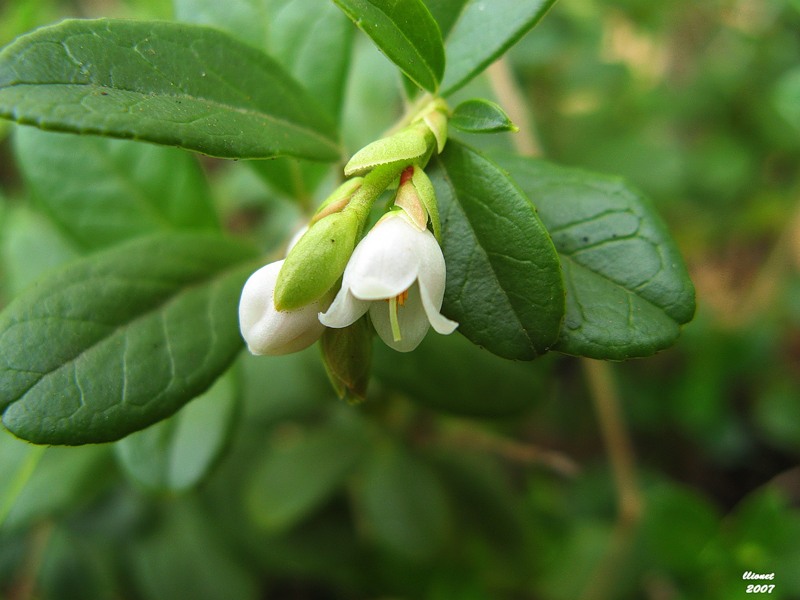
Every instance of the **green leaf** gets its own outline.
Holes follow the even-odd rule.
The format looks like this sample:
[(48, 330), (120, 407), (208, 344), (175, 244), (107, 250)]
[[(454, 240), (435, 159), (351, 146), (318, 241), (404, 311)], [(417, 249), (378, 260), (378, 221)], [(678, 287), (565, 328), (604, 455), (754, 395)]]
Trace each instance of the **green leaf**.
[(430, 560), (441, 550), (448, 538), (452, 517), (446, 494), (435, 474), (427, 465), (400, 448), (386, 447), (375, 452), (363, 475), (357, 498), (362, 520), (367, 532), (380, 545), (407, 559), (422, 561)]
[(466, 4), (472, 0), (424, 0), (425, 3), (432, 15), (439, 25), (442, 37), (446, 39), (456, 21), (457, 21)]
[(117, 457), (128, 475), (136, 482), (149, 489), (161, 491), (181, 491), (194, 486), (206, 476), (221, 454), (229, 439), (237, 409), (237, 393), (234, 377), (229, 373), (220, 378), (210, 389), (182, 408), (177, 414), (146, 429), (132, 434), (116, 443)]
[(360, 460), (366, 448), (364, 431), (361, 422), (352, 420), (344, 423), (334, 422), (312, 431), (301, 432), (291, 431), (284, 437), (278, 436), (272, 448), (263, 456), (263, 460), (255, 466), (246, 495), (248, 508), (253, 519), (260, 526), (271, 531), (283, 531), (298, 523), (331, 496), (338, 489)]
[[(672, 573), (690, 576), (703, 569), (700, 555), (718, 533), (720, 517), (710, 502), (696, 492), (665, 481), (657, 484), (647, 491), (646, 501), (648, 507), (642, 527), (643, 544), (647, 551), (647, 555), (653, 557), (658, 565)], [(680, 522), (683, 526), (675, 527), (675, 522)]]
[(37, 443), (70, 444), (113, 441), (169, 416), (189, 400), (203, 392), (227, 368), (242, 347), (236, 311), (240, 289), (254, 267), (252, 249), (213, 234), (161, 234), (135, 240), (67, 265), (51, 274), (17, 298), (0, 315), (0, 402), (5, 427), (20, 437)]
[(180, 147), (223, 158), (267, 158), (284, 155), (321, 160), (336, 160), (339, 156), (333, 125), (314, 101), (278, 64), (257, 50), (215, 29), (172, 23), (98, 19), (94, 20), (67, 20), (20, 37), (0, 53), (0, 116), (47, 129), (132, 138)]
[(229, 0), (223, 3), (216, 0), (175, 0), (176, 18), (184, 22), (214, 26), (264, 51), (272, 57), (300, 82), (328, 113), (333, 118), (338, 121), (347, 79), (354, 30), (347, 18), (331, 3), (314, 0)]
[(620, 179), (557, 166), (541, 161), (508, 155), (500, 161), (537, 206), (559, 252), (567, 288), (567, 313), (556, 350), (570, 354), (617, 360), (650, 355), (673, 344), (679, 335), (681, 326), (692, 319), (695, 307), (694, 289), (679, 252), (660, 218), (646, 199)]
[[(540, 20), (555, 0), (428, 0), (429, 4), (437, 5), (435, 11), (437, 16), (447, 14), (447, 20), (442, 28), (445, 41), (447, 68), (442, 86), (442, 95), (449, 95), (464, 85), (502, 55)], [(456, 16), (452, 16), (452, 11), (461, 9)]]
[(301, 205), (313, 206), (313, 193), (329, 170), (328, 165), (303, 160), (288, 158), (278, 158), (273, 160), (259, 161), (247, 161), (247, 165), (275, 191), (280, 195), (296, 201)]
[(19, 127), (15, 136), (18, 163), (32, 191), (49, 216), (84, 249), (95, 249), (105, 247), (133, 237), (165, 230), (214, 230), (219, 228), (203, 174), (194, 157), (180, 150), (127, 141), (51, 133), (28, 127)]
[(71, 529), (68, 524), (59, 523), (54, 527), (41, 556), (36, 579), (38, 595), (49, 600), (72, 600), (76, 598), (118, 598), (124, 596), (119, 581), (114, 575), (117, 556), (109, 550), (109, 546), (100, 543), (82, 528)]
[(11, 296), (16, 295), (38, 278), (43, 273), (79, 256), (78, 250), (52, 222), (40, 213), (23, 206), (16, 206), (3, 215), (2, 225), (4, 230), (0, 239), (0, 255), (2, 259), (4, 282)]
[[(331, 3), (314, 0), (229, 0), (223, 3), (216, 0), (175, 0), (176, 18), (181, 21), (214, 26), (264, 51), (275, 59), (302, 84), (336, 122), (340, 120), (351, 55), (354, 28), (338, 8)], [(326, 171), (325, 165), (288, 158), (280, 158), (270, 161), (253, 161), (248, 163), (276, 189), (289, 197), (303, 201), (309, 198)]]
[(519, 128), (513, 124), (501, 107), (495, 103), (484, 99), (474, 99), (463, 102), (456, 107), (450, 120), (449, 124), (463, 131), (471, 133), (491, 133), (507, 131), (517, 132)]
[(437, 24), (424, 4), (421, 0), (333, 0), (376, 44), (411, 80), (422, 88), (435, 93), (444, 74), (445, 58), (441, 35)]
[[(146, 529), (128, 545), (126, 555), (130, 560), (130, 569), (126, 575), (135, 585), (136, 597), (146, 600), (174, 600), (178, 598), (189, 598), (201, 600), (257, 600), (261, 596), (255, 575), (246, 567), (241, 555), (225, 543), (226, 538), (216, 525), (214, 516), (203, 511), (199, 504), (183, 500), (170, 505), (171, 510), (154, 526)], [(127, 594), (133, 596), (132, 591), (126, 590)]]
[(459, 323), (458, 331), (475, 343), (502, 357), (516, 359), (531, 359), (545, 352), (556, 342), (564, 313), (564, 290), (558, 258), (552, 242), (530, 202), (499, 167), (477, 152), (451, 139), (443, 153), (433, 160), (430, 174), (440, 206), (443, 251), (447, 268), (447, 277), (443, 313)]

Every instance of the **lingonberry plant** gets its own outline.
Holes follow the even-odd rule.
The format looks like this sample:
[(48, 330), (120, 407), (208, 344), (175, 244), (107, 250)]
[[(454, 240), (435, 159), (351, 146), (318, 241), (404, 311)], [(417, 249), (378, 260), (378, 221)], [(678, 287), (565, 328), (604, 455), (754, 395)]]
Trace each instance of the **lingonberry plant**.
[[(388, 451), (375, 424), (390, 419), (376, 407), (400, 393), (421, 405), (463, 414), (494, 415), (520, 410), (519, 396), (506, 391), (531, 388), (530, 374), (513, 361), (529, 361), (549, 352), (609, 360), (645, 357), (672, 345), (694, 312), (694, 292), (678, 250), (649, 202), (623, 181), (508, 152), (480, 150), (484, 136), (517, 130), (498, 102), (473, 96), (474, 79), (538, 23), (553, 0), (294, 0), (264, 3), (175, 0), (177, 22), (102, 19), (64, 21), (23, 34), (0, 52), (0, 116), (20, 124), (13, 132), (19, 168), (55, 232), (69, 240), (73, 256), (17, 292), (0, 317), (0, 405), (3, 427), (19, 438), (47, 446), (116, 442), (114, 454), (130, 477), (149, 488), (177, 490), (193, 486), (209, 472), (234, 436), (242, 370), (265, 372), (245, 395), (308, 386), (307, 373), (284, 357), (318, 343), (320, 350), (298, 355), (323, 366), (338, 397), (368, 402), (350, 407), (328, 398), (325, 423), (301, 443), (266, 458), (246, 496), (266, 530), (283, 530), (299, 522), (361, 468), (358, 503), (378, 536), (403, 556), (426, 556), (445, 538), (444, 494), (426, 466), (402, 450)], [(272, 221), (244, 211), (223, 224), (196, 157), (187, 151), (241, 162), (239, 171), (254, 174), (280, 198), (293, 200), (302, 216), (288, 224), (285, 209)], [(366, 43), (348, 17), (396, 67), (396, 96), (388, 98), (381, 81), (365, 83), (366, 99), (346, 93), (362, 66), (350, 57)], [(412, 481), (421, 486), (422, 532), (402, 530), (375, 516)], [(472, 372), (492, 372), (492, 382), (472, 389)], [(307, 456), (304, 471), (288, 474), (284, 466)], [(240, 358), (245, 347), (258, 358)]]

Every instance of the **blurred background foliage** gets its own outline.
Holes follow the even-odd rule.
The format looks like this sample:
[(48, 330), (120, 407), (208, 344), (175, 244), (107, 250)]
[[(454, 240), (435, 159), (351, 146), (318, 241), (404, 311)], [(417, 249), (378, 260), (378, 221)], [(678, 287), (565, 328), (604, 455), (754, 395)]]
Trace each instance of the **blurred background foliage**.
[[(634, 451), (636, 510), (626, 512), (580, 361), (553, 355), (528, 364), (498, 360), (457, 337), (429, 336), (417, 352), (401, 356), (376, 345), (371, 400), (355, 409), (334, 399), (315, 348), (279, 359), (243, 356), (229, 375), (174, 420), (141, 433), (140, 442), (66, 448), (37, 448), (0, 433), (0, 597), (10, 600), (95, 598), (154, 599), (502, 598), (725, 599), (746, 597), (743, 572), (775, 573), (773, 598), (800, 598), (800, 37), (800, 3), (796, 0), (561, 0), (505, 60), (529, 120), (534, 150), (556, 162), (625, 176), (649, 195), (669, 224), (688, 263), (698, 291), (698, 314), (675, 347), (650, 359), (613, 365), (613, 377)], [(46, 270), (84, 253), (48, 215), (16, 166), (13, 127), (0, 122), (0, 292), (3, 303)], [(275, 253), (301, 217), (280, 186), (245, 164), (202, 159), (215, 202), (228, 229)], [(383, 58), (357, 35), (343, 114), (344, 142), (352, 150), (376, 137), (400, 112), (399, 82)], [(173, 17), (169, 3), (158, 0), (8, 0), (0, 5), (0, 45), (36, 26), (67, 16)], [(460, 95), (493, 95), (502, 105), (510, 101), (497, 77), (483, 77)], [(487, 149), (513, 148), (513, 137), (474, 141)]]

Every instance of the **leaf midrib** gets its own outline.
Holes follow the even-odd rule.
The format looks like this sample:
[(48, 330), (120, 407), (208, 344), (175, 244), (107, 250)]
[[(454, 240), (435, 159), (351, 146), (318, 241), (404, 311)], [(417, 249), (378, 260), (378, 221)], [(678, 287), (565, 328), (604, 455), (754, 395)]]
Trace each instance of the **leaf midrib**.
[[(539, 352), (533, 340), (532, 335), (523, 325), (519, 315), (504, 287), (501, 285), (495, 269), (494, 264), (482, 244), (477, 243), (473, 249), (473, 252), (477, 252), (479, 247), (481, 253), (485, 256), (487, 263), (491, 266), (490, 270), (497, 289), (501, 290), (504, 299), (511, 312), (514, 316), (519, 330), (523, 331), (530, 347), (537, 355)], [(450, 188), (452, 197), (457, 200), (452, 204), (457, 207), (463, 217), (462, 221), (466, 222), (473, 237), (478, 242), (480, 239), (472, 225), (471, 221), (466, 217), (466, 213), (458, 200), (459, 196), (449, 174), (449, 172), (441, 159), (437, 159), (444, 174), (444, 178)]]
[[(290, 129), (310, 136), (324, 143), (336, 152), (340, 152), (340, 148), (331, 139), (316, 131), (278, 117), (246, 107), (239, 106), (200, 96), (195, 96), (187, 94), (172, 94), (162, 93), (150, 94), (126, 88), (109, 86), (95, 83), (70, 83), (55, 81), (51, 82), (20, 82), (0, 87), (0, 95), (4, 89), (19, 87), (61, 86), (78, 88), (83, 87), (116, 92), (123, 92), (136, 95), (144, 99), (151, 98), (159, 98), (191, 101), (200, 104), (206, 104), (218, 110), (227, 110), (280, 125)], [(14, 112), (4, 110), (0, 105), (0, 115), (8, 116), (19, 122), (23, 122)], [(180, 126), (187, 126), (189, 123), (179, 123), (172, 121), (161, 120), (145, 117), (157, 122), (165, 121)], [(138, 118), (132, 115), (131, 118)]]
[[(208, 276), (189, 284), (178, 287), (175, 294), (167, 295), (162, 301), (145, 311), (135, 315), (126, 321), (112, 324), (96, 323), (110, 327), (108, 331), (88, 345), (81, 348), (79, 352), (55, 367), (44, 372), (20, 394), (13, 400), (8, 403), (4, 411), (13, 404), (22, 400), (30, 393), (46, 378), (64, 368), (72, 366), (85, 354), (123, 330), (127, 329), (137, 322), (159, 313), (163, 313), (163, 309), (172, 303), (177, 301), (184, 295), (203, 285), (212, 285), (241, 268), (248, 262), (255, 261), (255, 259), (249, 259), (235, 264), (220, 271), (216, 271)], [(106, 274), (100, 274), (96, 277), (104, 281), (108, 280)], [(25, 320), (14, 324), (23, 324), (37, 319)], [(52, 318), (60, 321), (61, 317), (56, 316), (52, 317), (37, 317), (40, 318)]]

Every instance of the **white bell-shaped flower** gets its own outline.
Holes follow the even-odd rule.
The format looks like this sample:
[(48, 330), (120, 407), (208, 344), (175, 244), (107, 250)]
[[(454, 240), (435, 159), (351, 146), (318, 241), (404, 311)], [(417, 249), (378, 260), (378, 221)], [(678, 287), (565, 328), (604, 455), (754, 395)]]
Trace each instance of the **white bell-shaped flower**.
[(459, 325), (440, 314), (445, 288), (445, 264), (441, 249), (432, 233), (415, 225), (405, 212), (401, 210), (392, 212), (382, 218), (357, 246), (344, 271), (342, 287), (327, 312), (320, 314), (318, 319), (326, 326), (336, 328), (348, 327), (368, 311), (374, 327), (383, 341), (393, 349), (403, 352), (411, 351), (419, 345), (431, 325), (440, 334), (450, 334)]
[(326, 308), (328, 301), (320, 300), (296, 310), (288, 311), (278, 311), (274, 304), (274, 290), (278, 274), (283, 263), (282, 259), (264, 266), (252, 274), (245, 284), (240, 298), (239, 311), (240, 331), (248, 346), (249, 351), (255, 355), (280, 355), (299, 351), (311, 345), (320, 338), (325, 327), (319, 322), (318, 313)]

